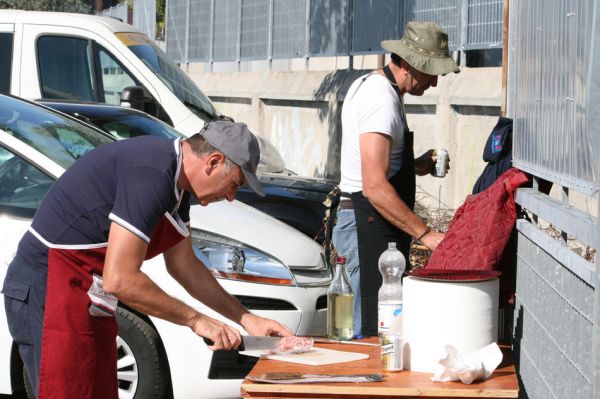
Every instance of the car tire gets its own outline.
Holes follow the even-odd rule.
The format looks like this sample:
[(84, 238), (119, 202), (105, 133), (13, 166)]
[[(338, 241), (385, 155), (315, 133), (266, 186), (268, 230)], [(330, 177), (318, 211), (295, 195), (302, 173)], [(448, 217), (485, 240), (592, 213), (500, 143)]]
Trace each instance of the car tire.
[(117, 349), (117, 375), (120, 399), (129, 399), (164, 398), (170, 386), (169, 382), (170, 378), (168, 368), (168, 363), (158, 334), (152, 326), (135, 314), (125, 309), (118, 307), (116, 315), (118, 326)]
[[(166, 392), (169, 386), (168, 364), (158, 335), (155, 329), (135, 314), (119, 307), (116, 314), (119, 331), (117, 341), (117, 375), (119, 390), (119, 399), (137, 399), (156, 398), (161, 399), (167, 397)], [(36, 399), (31, 383), (24, 364), (22, 370), (23, 380), (27, 399)]]

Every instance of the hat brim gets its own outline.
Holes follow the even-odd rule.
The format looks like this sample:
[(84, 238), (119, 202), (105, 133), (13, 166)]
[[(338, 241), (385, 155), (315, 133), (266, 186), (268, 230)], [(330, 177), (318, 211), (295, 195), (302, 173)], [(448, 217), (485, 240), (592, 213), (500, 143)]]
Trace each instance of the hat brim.
[(248, 169), (243, 167), (240, 167), (245, 179), (245, 184), (249, 187), (258, 195), (265, 198), (265, 194), (257, 177), (255, 173)]
[(443, 75), (452, 72), (460, 72), (460, 69), (454, 60), (448, 56), (432, 56), (420, 53), (409, 48), (403, 44), (401, 40), (385, 40), (381, 42), (382, 48), (388, 52), (396, 54), (414, 68), (421, 72), (431, 75)]

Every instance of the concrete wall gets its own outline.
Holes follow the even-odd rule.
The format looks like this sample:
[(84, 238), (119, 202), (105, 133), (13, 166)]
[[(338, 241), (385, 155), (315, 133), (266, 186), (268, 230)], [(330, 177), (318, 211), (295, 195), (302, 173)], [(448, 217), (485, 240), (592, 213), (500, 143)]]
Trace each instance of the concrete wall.
[[(223, 113), (248, 124), (253, 131), (270, 140), (280, 151), (286, 162), (286, 167), (301, 175), (339, 179), (339, 153), (341, 141), (341, 107), (347, 89), (354, 80), (384, 60), (373, 57), (355, 57), (353, 61), (354, 70), (340, 69), (348, 66), (347, 56), (338, 58), (286, 60), (274, 63), (271, 69), (252, 72), (253, 67), (233, 66), (217, 68), (203, 64), (184, 65), (184, 69)], [(405, 96), (407, 115), (409, 126), (415, 133), (415, 152), (417, 156), (430, 148), (446, 148), (450, 153), (451, 169), (446, 178), (418, 177), (417, 183), (427, 194), (424, 206), (457, 208), (463, 202), (484, 166), (481, 156), (485, 142), (499, 115), (501, 102), (501, 68), (465, 68), (461, 73), (441, 76), (437, 87), (429, 90), (421, 97)]]

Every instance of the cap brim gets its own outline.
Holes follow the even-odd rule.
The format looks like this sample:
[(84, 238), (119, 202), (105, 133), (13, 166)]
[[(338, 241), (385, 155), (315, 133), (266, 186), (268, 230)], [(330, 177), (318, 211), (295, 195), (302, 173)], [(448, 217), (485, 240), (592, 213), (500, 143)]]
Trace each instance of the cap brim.
[(262, 189), (261, 185), (255, 173), (242, 167), (240, 168), (245, 178), (245, 184), (251, 188), (255, 193), (262, 197), (266, 196)]

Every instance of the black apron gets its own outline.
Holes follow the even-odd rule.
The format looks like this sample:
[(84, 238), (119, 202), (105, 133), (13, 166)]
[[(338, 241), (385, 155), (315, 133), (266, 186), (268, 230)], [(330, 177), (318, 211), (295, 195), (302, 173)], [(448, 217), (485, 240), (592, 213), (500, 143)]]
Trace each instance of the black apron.
[[(378, 328), (378, 291), (382, 284), (382, 277), (378, 268), (378, 257), (388, 248), (388, 242), (395, 241), (398, 249), (402, 252), (409, 265), (409, 252), (412, 238), (402, 230), (394, 226), (378, 213), (368, 199), (360, 191), (351, 194), (356, 221), (358, 244), (360, 275), (362, 336), (376, 336)], [(389, 181), (405, 204), (414, 211), (416, 185), (416, 177), (414, 163), (413, 138), (413, 132), (409, 131), (404, 116), (404, 147), (401, 168)], [(395, 85), (394, 87), (401, 102), (402, 97)], [(383, 70), (392, 82), (394, 76), (390, 79), (389, 70)]]

